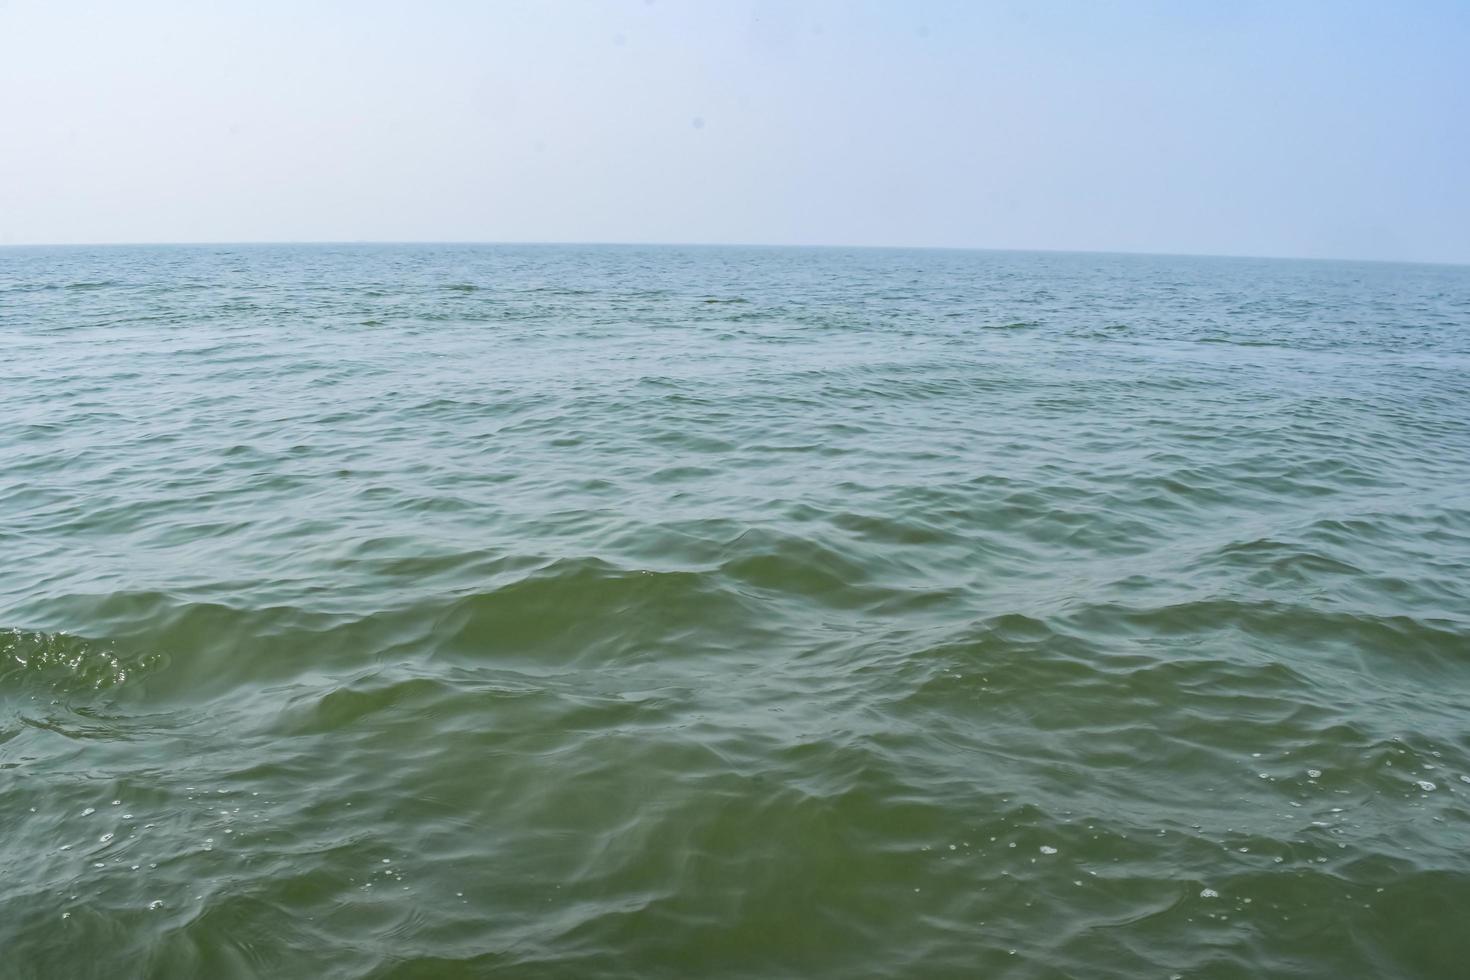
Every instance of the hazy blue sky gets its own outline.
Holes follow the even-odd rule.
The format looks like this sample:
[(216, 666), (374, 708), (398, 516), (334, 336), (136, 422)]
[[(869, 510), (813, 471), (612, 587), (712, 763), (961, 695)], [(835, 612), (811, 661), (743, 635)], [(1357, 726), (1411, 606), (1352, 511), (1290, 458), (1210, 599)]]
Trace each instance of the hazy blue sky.
[(274, 2), (0, 2), (0, 242), (338, 240), (637, 241), (892, 244), (1390, 258), (1470, 262), (1470, 1), (1390, 3), (1220, 0), (1139, 2), (860, 2), (781, 0)]

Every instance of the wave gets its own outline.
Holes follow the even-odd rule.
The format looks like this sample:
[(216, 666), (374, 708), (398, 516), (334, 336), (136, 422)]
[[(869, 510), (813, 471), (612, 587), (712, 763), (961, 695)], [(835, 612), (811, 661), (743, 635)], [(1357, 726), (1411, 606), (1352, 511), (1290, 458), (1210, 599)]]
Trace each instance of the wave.
[(14, 693), (18, 689), (35, 687), (62, 692), (109, 689), (167, 664), (167, 658), (159, 653), (132, 653), (120, 650), (116, 644), (55, 632), (11, 629), (0, 631), (0, 692)]

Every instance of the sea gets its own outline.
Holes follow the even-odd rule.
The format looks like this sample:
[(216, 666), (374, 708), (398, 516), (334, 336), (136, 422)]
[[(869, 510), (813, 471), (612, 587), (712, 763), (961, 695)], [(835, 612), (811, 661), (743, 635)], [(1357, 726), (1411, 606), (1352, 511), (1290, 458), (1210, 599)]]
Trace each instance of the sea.
[(1350, 262), (950, 250), (442, 244), (0, 248), (0, 978), (91, 978), (1460, 978), (1470, 967), (1470, 267)]

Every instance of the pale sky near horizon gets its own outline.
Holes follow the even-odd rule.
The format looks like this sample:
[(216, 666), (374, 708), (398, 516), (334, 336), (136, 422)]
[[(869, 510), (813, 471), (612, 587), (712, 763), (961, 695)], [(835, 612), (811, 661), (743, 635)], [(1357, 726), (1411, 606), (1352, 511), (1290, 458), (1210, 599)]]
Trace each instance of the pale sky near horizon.
[(0, 243), (231, 241), (592, 241), (954, 246), (1419, 260), (1470, 263), (1470, 0), (1381, 3), (1317, 0), (914, 2), (815, 0), (610, 0), (233, 3), (0, 0)]

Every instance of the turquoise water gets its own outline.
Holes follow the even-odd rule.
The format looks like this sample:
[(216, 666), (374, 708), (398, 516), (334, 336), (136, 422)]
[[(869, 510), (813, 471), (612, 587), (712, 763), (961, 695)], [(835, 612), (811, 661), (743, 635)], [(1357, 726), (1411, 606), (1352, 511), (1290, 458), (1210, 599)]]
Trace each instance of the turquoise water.
[(1470, 268), (1399, 265), (987, 252), (609, 247), (196, 247), (0, 249), (0, 340), (5, 356), (0, 483), (0, 977), (1460, 977), (1470, 961), (1470, 723)]

